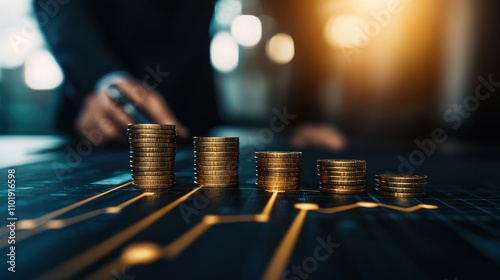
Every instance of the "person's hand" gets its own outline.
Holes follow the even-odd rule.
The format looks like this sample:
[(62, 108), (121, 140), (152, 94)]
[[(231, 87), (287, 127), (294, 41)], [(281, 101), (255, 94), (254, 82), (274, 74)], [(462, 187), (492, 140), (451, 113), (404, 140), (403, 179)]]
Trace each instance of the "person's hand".
[(339, 151), (346, 147), (346, 140), (342, 133), (337, 130), (336, 128), (331, 125), (327, 124), (305, 124), (298, 127), (294, 133), (291, 140), (293, 146), (300, 147), (300, 148), (309, 147), (321, 148), (330, 150), (335, 151)]
[[(92, 94), (87, 97), (82, 111), (76, 122), (76, 128), (77, 132), (82, 138), (95, 141), (95, 139), (87, 139), (92, 135), (97, 135), (100, 140), (96, 146), (115, 141), (126, 141), (126, 128), (129, 123), (133, 123), (136, 121), (128, 115), (107, 96), (104, 90)], [(127, 79), (115, 84), (136, 106), (151, 117), (156, 123), (165, 124), (176, 124), (178, 136), (182, 138), (188, 138), (189, 132), (176, 118), (164, 98), (156, 91), (145, 88), (141, 83), (132, 79)]]

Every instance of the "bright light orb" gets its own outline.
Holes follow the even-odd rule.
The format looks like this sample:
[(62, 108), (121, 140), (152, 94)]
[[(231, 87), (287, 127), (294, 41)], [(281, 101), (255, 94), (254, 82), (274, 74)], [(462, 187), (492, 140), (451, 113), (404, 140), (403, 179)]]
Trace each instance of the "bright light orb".
[(255, 16), (251, 15), (241, 15), (236, 17), (233, 21), (231, 25), (231, 34), (236, 42), (240, 45), (244, 47), (252, 47), (256, 45), (260, 42), (262, 35), (262, 24), (259, 18)]
[(223, 73), (227, 73), (233, 71), (237, 66), (239, 62), (239, 51), (237, 43), (235, 42), (230, 34), (226, 32), (218, 32), (212, 40), (210, 49), (211, 61), (214, 68), (218, 71)]
[(294, 42), (291, 36), (287, 34), (283, 33), (278, 33), (268, 40), (266, 44), (266, 53), (269, 59), (274, 62), (278, 64), (286, 64), (290, 62), (294, 58), (295, 52)]

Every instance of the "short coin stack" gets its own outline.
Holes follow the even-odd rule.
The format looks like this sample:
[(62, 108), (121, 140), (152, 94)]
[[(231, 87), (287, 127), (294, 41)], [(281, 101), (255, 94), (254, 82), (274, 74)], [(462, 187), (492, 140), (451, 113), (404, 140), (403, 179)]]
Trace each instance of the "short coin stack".
[(302, 156), (302, 152), (255, 152), (256, 166), (256, 171), (257, 179), (256, 184), (258, 188), (270, 191), (280, 191), (293, 190), (299, 188), (300, 184), (301, 164)]
[(128, 132), (130, 147), (130, 165), (134, 187), (145, 189), (160, 189), (173, 187), (175, 183), (174, 164), (176, 149), (176, 129), (175, 125), (156, 124), (128, 124)]
[(364, 160), (344, 159), (324, 159), (317, 161), (318, 176), (320, 184), (319, 190), (324, 193), (343, 194), (358, 194), (366, 191), (366, 163)]
[(376, 176), (376, 189), (381, 195), (388, 196), (404, 198), (425, 196), (426, 194), (427, 185), (428, 177), (424, 175), (407, 175), (381, 174)]
[(194, 163), (195, 183), (207, 187), (234, 187), (238, 186), (239, 137), (194, 137)]

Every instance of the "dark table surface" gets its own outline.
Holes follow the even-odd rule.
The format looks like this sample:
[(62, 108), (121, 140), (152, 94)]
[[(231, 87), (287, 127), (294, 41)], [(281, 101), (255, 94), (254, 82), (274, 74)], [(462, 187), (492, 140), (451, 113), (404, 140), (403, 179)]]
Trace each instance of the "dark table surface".
[[(242, 149), (240, 156), (240, 187), (231, 189), (198, 188), (193, 183), (192, 148), (179, 146), (176, 161), (176, 186), (168, 191), (153, 194), (134, 189), (130, 184), (127, 149), (94, 149), (86, 151), (74, 146), (63, 146), (55, 149), (46, 149), (30, 154), (37, 159), (11, 163), (4, 161), (1, 170), (0, 215), (4, 225), (1, 229), (1, 279), (210, 279), (498, 279), (500, 274), (500, 161), (492, 157), (454, 156), (437, 153), (426, 158), (424, 163), (413, 166), (416, 173), (429, 175), (428, 195), (424, 197), (404, 200), (380, 196), (374, 189), (374, 175), (388, 171), (398, 172), (399, 153), (351, 151), (341, 154), (304, 149), (301, 190), (277, 194), (260, 191), (255, 188), (255, 166), (251, 149)], [(357, 158), (367, 160), (368, 193), (359, 195), (336, 196), (319, 193), (314, 162), (321, 158)], [(9, 169), (16, 169), (15, 214), (9, 217), (7, 177)], [(8, 271), (8, 262), (13, 244), (15, 248), (15, 273)], [(15, 244), (7, 243), (10, 230), (6, 225), (15, 221)]]

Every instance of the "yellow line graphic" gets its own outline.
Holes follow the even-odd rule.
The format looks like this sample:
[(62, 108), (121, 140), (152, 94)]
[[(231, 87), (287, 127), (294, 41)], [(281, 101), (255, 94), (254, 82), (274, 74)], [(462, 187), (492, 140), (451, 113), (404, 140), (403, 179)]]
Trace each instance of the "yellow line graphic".
[(358, 203), (347, 205), (328, 208), (320, 208), (317, 204), (309, 203), (301, 203), (295, 204), (295, 208), (299, 209), (299, 212), (271, 259), (263, 276), (263, 279), (267, 280), (280, 279), (291, 257), (304, 222), (307, 215), (308, 211), (315, 211), (319, 213), (329, 214), (341, 212), (361, 207), (362, 208), (371, 208), (382, 207), (406, 213), (417, 211), (421, 209), (439, 209), (436, 205), (421, 204), (406, 208), (385, 204), (370, 202), (358, 202)]
[(74, 258), (52, 270), (42, 277), (42, 279), (67, 279), (79, 272), (90, 264), (100, 259), (111, 251), (117, 248), (131, 238), (141, 232), (155, 222), (175, 208), (181, 203), (198, 191), (202, 187), (198, 187), (193, 190), (153, 213), (143, 219), (135, 224), (127, 228), (121, 232), (111, 237)]
[(214, 225), (225, 223), (230, 223), (253, 222), (264, 223), (269, 221), (270, 215), (278, 195), (278, 192), (274, 192), (261, 213), (254, 215), (231, 215), (227, 216), (219, 215), (206, 215), (202, 221), (175, 240), (168, 245), (163, 247), (157, 244), (145, 242), (130, 244), (123, 252), (120, 258), (112, 261), (104, 266), (87, 279), (105, 279), (109, 276), (111, 269), (117, 269), (121, 267), (125, 267), (129, 268), (136, 265), (150, 263), (162, 258), (171, 259), (177, 257), (195, 241)]

